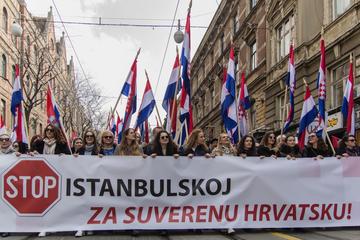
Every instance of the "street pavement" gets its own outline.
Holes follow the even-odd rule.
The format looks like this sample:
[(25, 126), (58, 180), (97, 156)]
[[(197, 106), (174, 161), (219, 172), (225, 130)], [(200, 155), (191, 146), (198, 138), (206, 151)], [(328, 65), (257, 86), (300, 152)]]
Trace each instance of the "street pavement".
[[(200, 232), (170, 231), (163, 235), (155, 231), (147, 231), (139, 232), (139, 234), (135, 235), (130, 232), (114, 232), (110, 233), (100, 232), (90, 236), (85, 236), (80, 239), (86, 240), (110, 240), (114, 239), (125, 240), (186, 240), (190, 239), (199, 240), (224, 240), (228, 239), (233, 240), (360, 240), (360, 227), (353, 227), (349, 228), (310, 229), (292, 230), (282, 230), (278, 229), (268, 230), (237, 230), (235, 234), (231, 235), (228, 235), (224, 232), (212, 230), (204, 230)], [(2, 239), (6, 240), (30, 240), (34, 239), (51, 240), (62, 240), (79, 239), (74, 237), (72, 233), (56, 233), (49, 236), (40, 238), (35, 235), (13, 235)]]

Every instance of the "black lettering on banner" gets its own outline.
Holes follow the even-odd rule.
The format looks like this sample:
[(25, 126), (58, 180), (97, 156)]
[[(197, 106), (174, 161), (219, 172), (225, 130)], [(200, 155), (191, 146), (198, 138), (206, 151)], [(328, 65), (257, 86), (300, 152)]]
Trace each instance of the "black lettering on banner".
[(78, 183), (83, 183), (85, 180), (81, 178), (78, 178), (74, 180), (74, 188), (80, 191), (76, 192), (74, 192), (73, 195), (76, 196), (80, 196), (84, 195), (85, 191), (85, 188), (81, 185)]
[(125, 192), (126, 196), (131, 197), (132, 195), (132, 180), (130, 179), (128, 179), (128, 183), (126, 187), (126, 185), (122, 179), (117, 179), (117, 196), (122, 196), (122, 191), (120, 190), (123, 190)]
[(202, 182), (203, 184), (204, 179), (199, 179), (198, 183), (196, 179), (193, 179), (192, 182), (192, 195), (195, 196), (197, 195), (196, 191), (199, 191), (200, 195), (205, 195), (205, 194), (202, 188), (201, 187)]
[(96, 183), (100, 182), (100, 179), (88, 178), (89, 179), (85, 180), (91, 184), (91, 196), (95, 196), (96, 190)]
[(226, 183), (226, 189), (223, 193), (222, 191), (222, 195), (228, 195), (230, 193), (231, 187), (231, 180), (232, 179), (228, 178), (226, 180), (227, 185)]
[[(215, 195), (219, 194), (219, 193), (221, 190), (221, 186), (222, 186), (220, 181), (219, 180), (215, 178), (213, 178), (209, 179), (206, 183), (206, 189), (207, 193), (211, 195)], [(212, 183), (214, 182), (216, 186), (215, 191), (212, 191), (211, 187), (211, 183)]]
[(163, 195), (164, 191), (164, 179), (160, 179), (160, 184), (159, 182), (160, 187), (158, 188), (160, 188), (158, 192), (155, 192), (155, 180), (151, 179), (150, 182), (150, 191), (151, 195), (155, 197), (159, 197)]
[(177, 193), (173, 192), (171, 192), (171, 179), (167, 179), (167, 196), (177, 196)]
[(114, 193), (112, 185), (110, 179), (104, 179), (103, 183), (102, 184), (99, 196), (104, 196), (104, 193), (107, 192), (108, 192), (110, 196), (114, 196)]
[(138, 197), (142, 197), (146, 195), (147, 195), (147, 187), (146, 189), (147, 184), (146, 180), (142, 179), (135, 179), (135, 196)]
[(71, 180), (72, 179), (68, 178), (66, 180), (66, 196), (70, 196), (71, 194)]
[(183, 191), (184, 189), (184, 192), (179, 192), (179, 196), (186, 196), (190, 194), (190, 189), (186, 184), (190, 183), (189, 182), (189, 179), (182, 179), (181, 181), (180, 179), (179, 186)]

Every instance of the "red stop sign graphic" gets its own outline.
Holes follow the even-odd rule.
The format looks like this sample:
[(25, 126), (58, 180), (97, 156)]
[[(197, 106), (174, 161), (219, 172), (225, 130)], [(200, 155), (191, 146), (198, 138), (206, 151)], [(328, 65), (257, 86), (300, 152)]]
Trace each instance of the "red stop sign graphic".
[(2, 174), (2, 183), (3, 189), (2, 198), (19, 216), (42, 216), (53, 206), (60, 200), (60, 185), (61, 177), (59, 173), (57, 173), (55, 169), (43, 159), (22, 159), (9, 168), (9, 169)]

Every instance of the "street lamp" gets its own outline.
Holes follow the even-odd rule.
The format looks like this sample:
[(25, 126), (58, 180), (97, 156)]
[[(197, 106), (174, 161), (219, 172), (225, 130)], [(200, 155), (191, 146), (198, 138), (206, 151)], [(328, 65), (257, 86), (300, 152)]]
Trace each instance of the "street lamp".
[(184, 38), (184, 34), (181, 30), (180, 19), (178, 19), (178, 29), (174, 34), (174, 39), (177, 44), (179, 44), (183, 42)]
[(21, 37), (22, 35), (23, 30), (20, 24), (18, 24), (15, 20), (12, 25), (11, 30), (12, 34), (16, 37)]

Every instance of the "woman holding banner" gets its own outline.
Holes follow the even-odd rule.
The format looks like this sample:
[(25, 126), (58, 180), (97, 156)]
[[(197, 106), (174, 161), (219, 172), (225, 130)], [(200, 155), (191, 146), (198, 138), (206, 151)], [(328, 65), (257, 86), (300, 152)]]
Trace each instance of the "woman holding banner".
[(276, 146), (276, 140), (275, 133), (271, 131), (270, 132), (266, 132), (262, 139), (260, 143), (260, 145), (257, 150), (257, 153), (261, 158), (266, 157), (272, 157), (276, 158), (279, 154), (278, 149)]
[(330, 156), (328, 148), (326, 144), (323, 139), (318, 137), (316, 134), (317, 133), (311, 133), (309, 136), (308, 144), (305, 147), (303, 153), (303, 157), (306, 157), (318, 159), (322, 159), (325, 157), (326, 157)]
[(353, 135), (347, 135), (345, 136), (344, 136), (339, 144), (339, 147), (337, 151), (337, 155), (345, 157), (356, 156), (360, 156), (360, 149), (356, 144), (355, 136)]
[(116, 155), (114, 153), (117, 146), (118, 145), (114, 143), (114, 136), (112, 132), (108, 130), (104, 130), (100, 136), (100, 143), (99, 156), (101, 157), (105, 155), (106, 156)]
[(253, 156), (257, 156), (256, 144), (256, 140), (251, 136), (250, 135), (246, 135), (242, 137), (238, 146), (237, 155), (242, 157), (244, 158), (249, 156), (249, 157)]
[(287, 136), (286, 136), (284, 144), (281, 145), (280, 150), (280, 157), (285, 157), (290, 160), (291, 159), (295, 159), (301, 157), (302, 155), (299, 147), (297, 143), (296, 145), (295, 136), (293, 135), (289, 135)]
[(151, 152), (151, 157), (162, 156), (173, 156), (176, 158), (180, 157), (179, 156), (178, 152), (178, 148), (177, 146), (170, 137), (168, 132), (164, 130), (161, 130), (156, 136), (154, 140)]
[(98, 148), (96, 140), (96, 134), (94, 131), (88, 130), (84, 133), (83, 137), (82, 146), (77, 152), (78, 155), (98, 155)]
[(55, 155), (62, 154), (70, 154), (70, 150), (67, 145), (66, 141), (63, 137), (63, 135), (60, 130), (60, 129), (51, 124), (50, 124), (48, 125), (47, 125), (44, 131), (44, 135), (42, 140), (36, 141), (34, 144), (34, 153), (37, 154), (57, 154)]
[(116, 147), (114, 154), (114, 155), (127, 156), (140, 156), (142, 155), (142, 151), (141, 147), (137, 143), (135, 130), (133, 128), (129, 128), (124, 131), (123, 137), (120, 144)]
[(204, 156), (207, 158), (211, 158), (210, 151), (208, 148), (205, 143), (205, 137), (204, 132), (200, 129), (194, 129), (191, 133), (184, 147), (182, 147), (180, 151), (182, 156), (187, 156), (191, 158), (195, 156)]
[(230, 141), (230, 139), (227, 133), (221, 133), (219, 137), (219, 141), (217, 147), (214, 148), (212, 152), (213, 155), (220, 156), (224, 156), (222, 155), (229, 156), (236, 156), (237, 154), (236, 148), (234, 148)]

